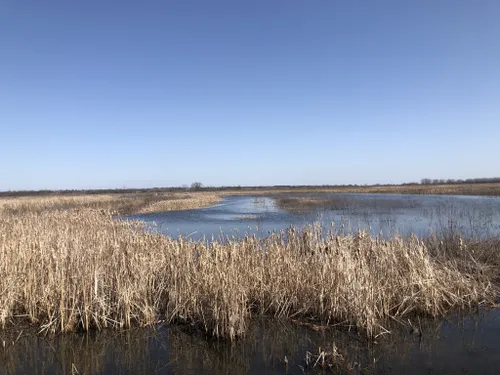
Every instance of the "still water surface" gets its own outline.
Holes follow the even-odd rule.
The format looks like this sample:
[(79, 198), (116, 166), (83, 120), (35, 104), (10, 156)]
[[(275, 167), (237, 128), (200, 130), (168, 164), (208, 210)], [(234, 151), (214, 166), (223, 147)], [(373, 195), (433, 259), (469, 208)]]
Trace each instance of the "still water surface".
[[(251, 327), (247, 337), (234, 344), (228, 342), (209, 340), (196, 334), (186, 333), (182, 329), (165, 327), (134, 329), (122, 332), (105, 332), (83, 335), (73, 334), (63, 335), (53, 338), (39, 337), (25, 333), (8, 340), (0, 352), (0, 374), (213, 374), (313, 374), (333, 372), (321, 372), (319, 368), (302, 370), (306, 365), (305, 360), (306, 352), (318, 353), (319, 348), (330, 352), (334, 344), (342, 356), (343, 365), (333, 373), (356, 374), (498, 374), (500, 367), (500, 310), (493, 310), (465, 318), (421, 321), (422, 336), (411, 335), (403, 326), (373, 343), (366, 342), (355, 333), (346, 330), (318, 331), (268, 320), (256, 321)], [(284, 364), (287, 356), (288, 367)]]
[(270, 232), (283, 230), (292, 225), (300, 227), (316, 221), (328, 228), (333, 221), (338, 231), (349, 233), (362, 229), (375, 234), (389, 235), (398, 233), (404, 235), (414, 233), (420, 236), (426, 236), (434, 233), (439, 234), (451, 229), (465, 236), (486, 237), (500, 235), (500, 198), (461, 196), (374, 194), (294, 194), (293, 197), (315, 197), (327, 199), (333, 198), (347, 203), (340, 209), (331, 209), (323, 208), (292, 213), (279, 209), (273, 197), (235, 196), (226, 197), (223, 202), (211, 207), (193, 210), (128, 216), (130, 218), (144, 221), (153, 229), (170, 236), (176, 237), (180, 235), (194, 239), (241, 237), (248, 233), (266, 237)]

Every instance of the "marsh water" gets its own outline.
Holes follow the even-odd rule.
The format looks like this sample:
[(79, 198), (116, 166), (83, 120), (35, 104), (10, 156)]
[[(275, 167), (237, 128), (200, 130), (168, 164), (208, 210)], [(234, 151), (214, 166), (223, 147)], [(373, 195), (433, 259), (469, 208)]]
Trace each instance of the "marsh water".
[[(0, 331), (0, 374), (260, 374), (305, 374), (328, 373), (377, 374), (497, 374), (500, 367), (500, 309), (488, 311), (479, 310), (445, 319), (426, 320), (413, 318), (407, 323), (390, 328), (391, 333), (370, 341), (350, 327), (320, 330), (270, 319), (258, 319), (252, 322), (246, 337), (234, 343), (208, 339), (199, 333), (191, 332), (184, 327), (163, 326), (117, 331), (94, 332), (89, 334), (64, 334), (44, 338), (29, 330)], [(329, 194), (299, 195), (293, 196), (341, 200), (341, 206), (288, 211), (280, 209), (277, 200), (286, 196), (245, 196), (227, 197), (219, 204), (202, 209), (131, 216), (127, 218), (142, 220), (152, 229), (174, 237), (180, 235), (195, 239), (201, 239), (241, 237), (248, 233), (261, 236), (293, 226), (300, 227), (316, 221), (326, 227), (347, 233), (364, 230), (383, 235), (415, 233), (420, 236), (453, 232), (472, 237), (490, 237), (500, 235), (500, 198), (450, 196)], [(335, 346), (338, 353), (332, 369), (322, 369), (320, 365), (313, 367), (315, 355), (321, 349), (330, 354)], [(417, 327), (421, 334), (417, 334), (409, 327)]]
[[(422, 335), (412, 335), (408, 327), (400, 326), (388, 334), (370, 342), (346, 328), (318, 331), (305, 327), (286, 324), (278, 321), (262, 320), (253, 322), (246, 337), (235, 343), (211, 340), (178, 327), (140, 328), (117, 332), (108, 331), (86, 335), (70, 334), (53, 337), (42, 337), (27, 333), (8, 335), (2, 333), (3, 346), (0, 350), (0, 374), (228, 374), (303, 374), (334, 373), (357, 374), (497, 374), (500, 367), (500, 313), (498, 309), (488, 312), (479, 312), (466, 317), (453, 317), (448, 320), (413, 320), (421, 329)], [(335, 346), (338, 355), (334, 361), (328, 356), (326, 364), (333, 364), (331, 372), (329, 366), (324, 371), (319, 363), (315, 368), (315, 356), (321, 350), (332, 354)]]
[(331, 228), (332, 222), (336, 230), (342, 233), (353, 233), (359, 230), (365, 230), (375, 235), (407, 235), (412, 233), (423, 236), (453, 232), (466, 237), (483, 238), (500, 235), (500, 198), (490, 197), (422, 195), (370, 194), (293, 194), (293, 198), (310, 198), (336, 201), (339, 208), (322, 207), (310, 209), (287, 211), (279, 208), (276, 200), (292, 197), (288, 195), (262, 196), (225, 196), (224, 201), (211, 207), (200, 209), (129, 216), (129, 218), (144, 221), (152, 229), (173, 237), (182, 236), (194, 239), (216, 239), (239, 238), (248, 233), (263, 236), (288, 228), (292, 225), (299, 228), (316, 221), (324, 227)]

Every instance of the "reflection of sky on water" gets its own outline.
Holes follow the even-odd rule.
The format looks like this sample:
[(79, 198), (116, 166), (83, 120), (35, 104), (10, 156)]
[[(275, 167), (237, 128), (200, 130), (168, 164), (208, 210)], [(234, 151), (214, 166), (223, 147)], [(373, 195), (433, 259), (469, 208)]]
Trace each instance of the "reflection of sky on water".
[(223, 202), (211, 207), (193, 210), (134, 215), (129, 218), (142, 220), (158, 231), (174, 237), (181, 235), (196, 239), (204, 238), (241, 237), (247, 233), (265, 236), (274, 231), (279, 231), (287, 228), (291, 225), (298, 227), (317, 221), (321, 222), (325, 228), (330, 228), (331, 221), (335, 223), (335, 228), (342, 233), (350, 233), (361, 229), (376, 234), (388, 235), (397, 233), (405, 235), (412, 233), (423, 236), (435, 233), (439, 234), (451, 229), (465, 236), (487, 237), (500, 234), (500, 198), (459, 196), (364, 194), (343, 194), (323, 193), (309, 194), (305, 193), (292, 196), (303, 196), (340, 199), (347, 203), (339, 209), (320, 209), (299, 213), (286, 212), (277, 207), (273, 198), (257, 196), (234, 196), (226, 197)]

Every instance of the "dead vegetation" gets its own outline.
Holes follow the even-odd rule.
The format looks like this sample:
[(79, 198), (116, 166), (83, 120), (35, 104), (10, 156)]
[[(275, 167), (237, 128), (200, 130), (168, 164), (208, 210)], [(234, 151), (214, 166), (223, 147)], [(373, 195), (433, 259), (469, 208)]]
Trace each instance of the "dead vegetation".
[(45, 211), (57, 211), (75, 209), (93, 209), (110, 211), (117, 214), (122, 215), (171, 211), (192, 209), (206, 207), (221, 201), (223, 199), (216, 195), (208, 193), (181, 193), (153, 194), (145, 193), (134, 195), (74, 195), (9, 198), (4, 198), (0, 199), (0, 210), (6, 213), (17, 214), (28, 212), (32, 212), (39, 213)]
[(145, 232), (139, 223), (114, 220), (111, 213), (76, 205), (79, 209), (32, 209), (23, 201), (14, 200), (0, 204), (0, 325), (6, 327), (22, 320), (37, 326), (40, 332), (51, 332), (130, 327), (134, 325), (151, 325), (162, 321), (188, 324), (201, 329), (210, 335), (232, 339), (245, 334), (250, 317), (257, 315), (268, 315), (288, 319), (315, 321), (319, 324), (345, 323), (357, 327), (371, 337), (384, 332), (386, 321), (402, 319), (409, 314), (422, 314), (428, 316), (442, 316), (452, 309), (470, 307), (495, 298), (498, 292), (492, 281), (497, 273), (497, 242), (480, 245), (458, 244), (443, 251), (439, 242), (427, 244), (415, 237), (376, 238), (362, 232), (354, 235), (340, 236), (333, 232), (324, 234), (319, 226), (310, 226), (301, 231), (293, 229), (264, 239), (248, 236), (241, 240), (208, 243), (169, 238), (159, 234)]
[(416, 207), (415, 201), (407, 198), (395, 199), (381, 199), (365, 197), (352, 197), (348, 195), (337, 194), (318, 196), (310, 196), (290, 195), (288, 194), (284, 196), (275, 196), (276, 205), (281, 209), (288, 212), (298, 212), (318, 210), (361, 210), (372, 209), (382, 211), (389, 211), (399, 209), (406, 209)]
[(392, 194), (427, 194), (450, 195), (500, 196), (500, 183), (495, 182), (489, 183), (471, 183), (449, 184), (414, 184), (392, 185), (384, 185), (360, 186), (356, 185), (340, 186), (311, 186), (303, 187), (299, 186), (279, 187), (261, 187), (255, 188), (227, 189), (223, 191), (223, 195), (261, 195), (291, 193), (369, 193)]
[(320, 209), (329, 210), (338, 210), (348, 208), (348, 201), (337, 198), (304, 197), (297, 196), (293, 197), (289, 196), (286, 197), (276, 198), (276, 203), (279, 208), (286, 211), (291, 212), (298, 212), (314, 210)]
[(171, 211), (187, 210), (207, 207), (219, 202), (223, 199), (215, 194), (197, 193), (193, 193), (191, 194), (180, 194), (174, 195), (168, 199), (163, 199), (151, 202), (140, 209), (135, 212), (137, 213), (147, 213)]

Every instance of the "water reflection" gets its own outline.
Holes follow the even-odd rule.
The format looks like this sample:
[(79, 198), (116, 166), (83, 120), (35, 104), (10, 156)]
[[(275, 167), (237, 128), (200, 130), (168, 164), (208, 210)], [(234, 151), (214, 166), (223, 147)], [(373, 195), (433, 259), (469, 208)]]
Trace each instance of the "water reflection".
[(412, 233), (422, 236), (433, 234), (439, 235), (452, 232), (467, 237), (483, 238), (500, 235), (500, 198), (460, 196), (401, 195), (375, 194), (317, 194), (293, 194), (294, 197), (312, 197), (335, 200), (335, 205), (299, 212), (282, 210), (276, 204), (276, 200), (288, 195), (278, 195), (271, 197), (256, 197), (250, 196), (226, 197), (223, 202), (212, 207), (194, 210), (129, 216), (130, 218), (143, 220), (156, 230), (174, 237), (181, 235), (195, 239), (218, 239), (230, 237), (240, 238), (247, 233), (265, 237), (271, 232), (285, 229), (292, 225), (299, 227), (318, 220), (325, 226), (329, 226), (332, 221), (340, 233), (351, 233), (360, 229), (369, 231), (373, 234), (393, 235), (397, 233), (405, 235)]
[[(245, 338), (233, 344), (227, 342), (210, 340), (199, 334), (188, 333), (185, 328), (160, 326), (155, 329), (141, 328), (118, 332), (107, 331), (84, 335), (66, 334), (55, 337), (39, 337), (30, 333), (10, 335), (4, 331), (0, 336), (4, 346), (0, 355), (0, 374), (200, 374), (297, 374), (318, 372), (311, 362), (307, 367), (307, 352), (314, 354), (320, 350), (329, 351), (336, 347), (340, 354), (333, 369), (342, 373), (389, 373), (393, 374), (450, 373), (470, 373), (493, 374), (500, 364), (500, 359), (497, 355), (500, 349), (500, 314), (498, 309), (466, 317), (455, 317), (450, 320), (414, 319), (405, 324), (399, 323), (390, 328), (391, 333), (378, 338), (376, 342), (367, 342), (363, 337), (347, 327), (324, 330), (315, 330), (308, 326), (286, 324), (270, 319), (255, 320)], [(418, 327), (418, 334), (414, 332), (411, 327)]]

